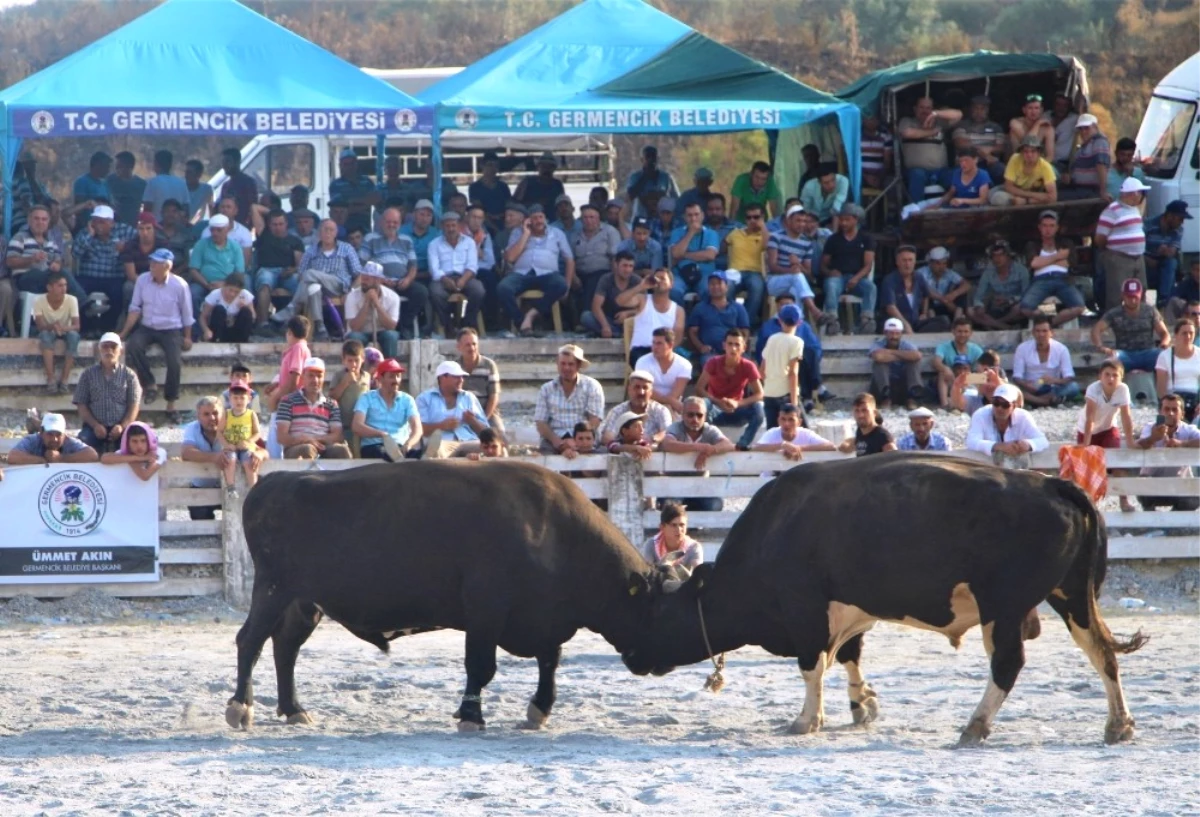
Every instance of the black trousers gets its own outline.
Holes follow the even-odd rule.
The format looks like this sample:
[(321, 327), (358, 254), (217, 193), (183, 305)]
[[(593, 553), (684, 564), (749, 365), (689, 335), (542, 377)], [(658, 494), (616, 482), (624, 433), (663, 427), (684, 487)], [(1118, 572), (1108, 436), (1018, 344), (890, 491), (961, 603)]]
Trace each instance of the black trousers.
[(127, 360), (136, 373), (143, 390), (156, 386), (147, 353), (150, 346), (159, 345), (163, 350), (166, 361), (166, 370), (165, 397), (168, 402), (178, 400), (180, 389), (183, 335), (183, 329), (158, 330), (139, 325), (129, 337), (126, 346)]
[(212, 308), (209, 318), (209, 327), (213, 335), (212, 342), (243, 343), (248, 342), (254, 323), (253, 317), (248, 309), (239, 309), (230, 326), (227, 311), (223, 305), (218, 305)]

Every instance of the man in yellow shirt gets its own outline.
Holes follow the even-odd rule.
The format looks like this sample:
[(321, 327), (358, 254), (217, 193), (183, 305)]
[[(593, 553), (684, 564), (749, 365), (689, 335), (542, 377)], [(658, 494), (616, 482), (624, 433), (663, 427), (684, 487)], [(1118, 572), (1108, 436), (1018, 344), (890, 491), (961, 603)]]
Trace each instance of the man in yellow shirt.
[(989, 204), (996, 206), (1013, 206), (1030, 204), (1047, 205), (1057, 201), (1057, 177), (1053, 167), (1042, 155), (1042, 141), (1035, 133), (1024, 137), (1021, 143), (1020, 151), (1008, 160), (1005, 170), (1003, 186), (994, 190), (989, 197)]
[(765, 228), (765, 214), (762, 204), (745, 205), (746, 220), (745, 227), (733, 230), (724, 239), (718, 253), (728, 257), (728, 270), (739, 272), (740, 280), (732, 294), (736, 297), (737, 292), (746, 292), (745, 307), (753, 328), (760, 323), (765, 290), (764, 267), (764, 249), (767, 236)]
[[(48, 394), (59, 394), (68, 392), (68, 383), (80, 340), (80, 312), (77, 298), (67, 293), (68, 285), (66, 274), (60, 271), (49, 272), (47, 280), (47, 292), (36, 297), (32, 311), (37, 330), (46, 378), (46, 388)], [(55, 345), (58, 340), (64, 341), (64, 364), (61, 378), (55, 378)]]

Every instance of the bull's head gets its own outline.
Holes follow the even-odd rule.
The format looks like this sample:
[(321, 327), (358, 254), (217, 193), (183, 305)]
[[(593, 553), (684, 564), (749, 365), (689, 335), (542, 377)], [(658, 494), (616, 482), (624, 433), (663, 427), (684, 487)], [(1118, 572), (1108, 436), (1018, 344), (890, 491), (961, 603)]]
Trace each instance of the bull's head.
[(680, 579), (669, 571), (657, 570), (648, 577), (643, 577), (651, 588), (651, 606), (648, 630), (635, 647), (622, 653), (622, 660), (630, 671), (637, 675), (664, 675), (674, 670), (678, 664), (694, 662), (703, 659), (704, 655), (688, 660), (677, 659), (682, 644), (701, 641), (697, 602), (711, 575), (712, 564), (701, 564), (686, 581)]

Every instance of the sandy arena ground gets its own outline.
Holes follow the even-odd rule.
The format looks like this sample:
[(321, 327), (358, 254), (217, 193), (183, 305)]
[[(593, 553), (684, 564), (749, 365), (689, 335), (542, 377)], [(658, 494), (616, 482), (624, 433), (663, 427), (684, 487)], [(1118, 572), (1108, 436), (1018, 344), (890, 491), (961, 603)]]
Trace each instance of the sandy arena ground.
[(314, 727), (287, 727), (273, 720), (275, 685), (269, 647), (258, 668), (257, 724), (248, 734), (228, 730), (222, 714), (235, 677), (234, 636), (241, 618), (207, 614), (189, 620), (10, 625), (0, 628), (0, 814), (97, 815), (385, 814), (526, 815), (642, 814), (953, 815), (1179, 815), (1200, 813), (1200, 628), (1195, 614), (1107, 615), (1118, 634), (1143, 626), (1154, 638), (1140, 653), (1121, 659), (1125, 688), (1139, 731), (1134, 744), (1104, 747), (1105, 700), (1100, 682), (1056, 617), (1043, 616), (1043, 636), (1027, 646), (1028, 662), (984, 749), (951, 748), (985, 686), (986, 665), (977, 629), (957, 654), (941, 636), (883, 624), (867, 635), (864, 667), (882, 702), (880, 720), (868, 728), (850, 727), (841, 669), (827, 675), (827, 727), (815, 737), (782, 734), (801, 706), (801, 684), (794, 663), (748, 648), (729, 657), (726, 690), (715, 696), (700, 690), (708, 669), (701, 664), (662, 678), (636, 679), (598, 636), (583, 633), (565, 647), (558, 704), (546, 731), (517, 730), (536, 682), (535, 663), (502, 655), (497, 677), (485, 694), (486, 734), (459, 736), (450, 717), (462, 685), (462, 634), (447, 631), (398, 640), (387, 657), (332, 624), (324, 623), (302, 651), (297, 673), (300, 699), (317, 720)]

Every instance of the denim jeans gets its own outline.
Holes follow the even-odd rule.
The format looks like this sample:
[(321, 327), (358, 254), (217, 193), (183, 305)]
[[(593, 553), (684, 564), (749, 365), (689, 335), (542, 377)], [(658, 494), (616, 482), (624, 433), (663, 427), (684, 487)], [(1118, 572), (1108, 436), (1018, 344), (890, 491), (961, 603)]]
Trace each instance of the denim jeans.
[(1028, 311), (1036, 309), (1045, 300), (1050, 297), (1057, 297), (1061, 302), (1062, 309), (1066, 309), (1085, 306), (1083, 295), (1068, 280), (1067, 276), (1062, 274), (1046, 274), (1034, 278), (1030, 286), (1023, 295), (1020, 302), (1021, 309)]
[[(1146, 259), (1146, 265), (1148, 284), (1153, 283), (1157, 290), (1156, 299), (1158, 304), (1164, 304), (1173, 292), (1179, 267), (1179, 256), (1172, 257), (1154, 256), (1147, 254)], [(1149, 281), (1153, 274), (1155, 280)]]
[[(379, 349), (385, 358), (396, 358), (400, 333), (396, 330), (379, 330), (374, 333), (374, 339), (378, 344)], [(357, 340), (365, 346), (372, 342), (373, 338), (371, 334), (364, 332), (356, 332), (350, 331), (345, 336), (347, 340)]]
[(910, 168), (907, 172), (906, 178), (909, 197), (912, 203), (918, 203), (926, 199), (924, 190), (927, 185), (934, 182), (947, 189), (951, 182), (953, 172), (952, 168), (941, 168), (934, 170), (927, 170), (919, 168)]
[(868, 276), (864, 276), (853, 289), (845, 289), (846, 275), (835, 275), (824, 279), (825, 304), (824, 311), (833, 314), (837, 314), (839, 300), (843, 292), (862, 298), (861, 312), (863, 316), (873, 317), (876, 309), (877, 293), (877, 286)]
[[(32, 293), (38, 295), (45, 293), (47, 281), (50, 273), (45, 269), (29, 269), (16, 275), (13, 279), (16, 289), (22, 292)], [(74, 295), (82, 308), (87, 298), (88, 292), (84, 290), (72, 272), (63, 270), (68, 283), (68, 294)]]
[(1157, 348), (1133, 351), (1125, 350), (1117, 350), (1117, 356), (1127, 372), (1137, 370), (1154, 372), (1158, 356), (1161, 350)]
[(708, 405), (708, 412), (709, 422), (717, 426), (730, 426), (747, 424), (746, 428), (737, 443), (740, 447), (748, 447), (752, 444), (759, 430), (765, 421), (765, 409), (761, 401), (739, 408), (732, 412), (719, 411), (710, 399)]
[(744, 305), (752, 327), (758, 326), (761, 322), (764, 297), (767, 287), (763, 274), (756, 272), (741, 272), (741, 280), (735, 289), (734, 296), (742, 292), (746, 293)]
[(276, 288), (282, 288), (294, 295), (298, 285), (299, 278), (298, 274), (293, 274), (281, 279), (280, 275), (284, 268), (280, 267), (261, 267), (256, 272), (253, 279), (253, 284), (245, 287), (253, 292), (266, 287), (272, 294)]
[(803, 300), (808, 299), (814, 299), (815, 296), (807, 279), (803, 274), (774, 274), (767, 277), (766, 286), (768, 294), (775, 298), (786, 294), (794, 297), (797, 305), (801, 310), (801, 315), (805, 314)]

